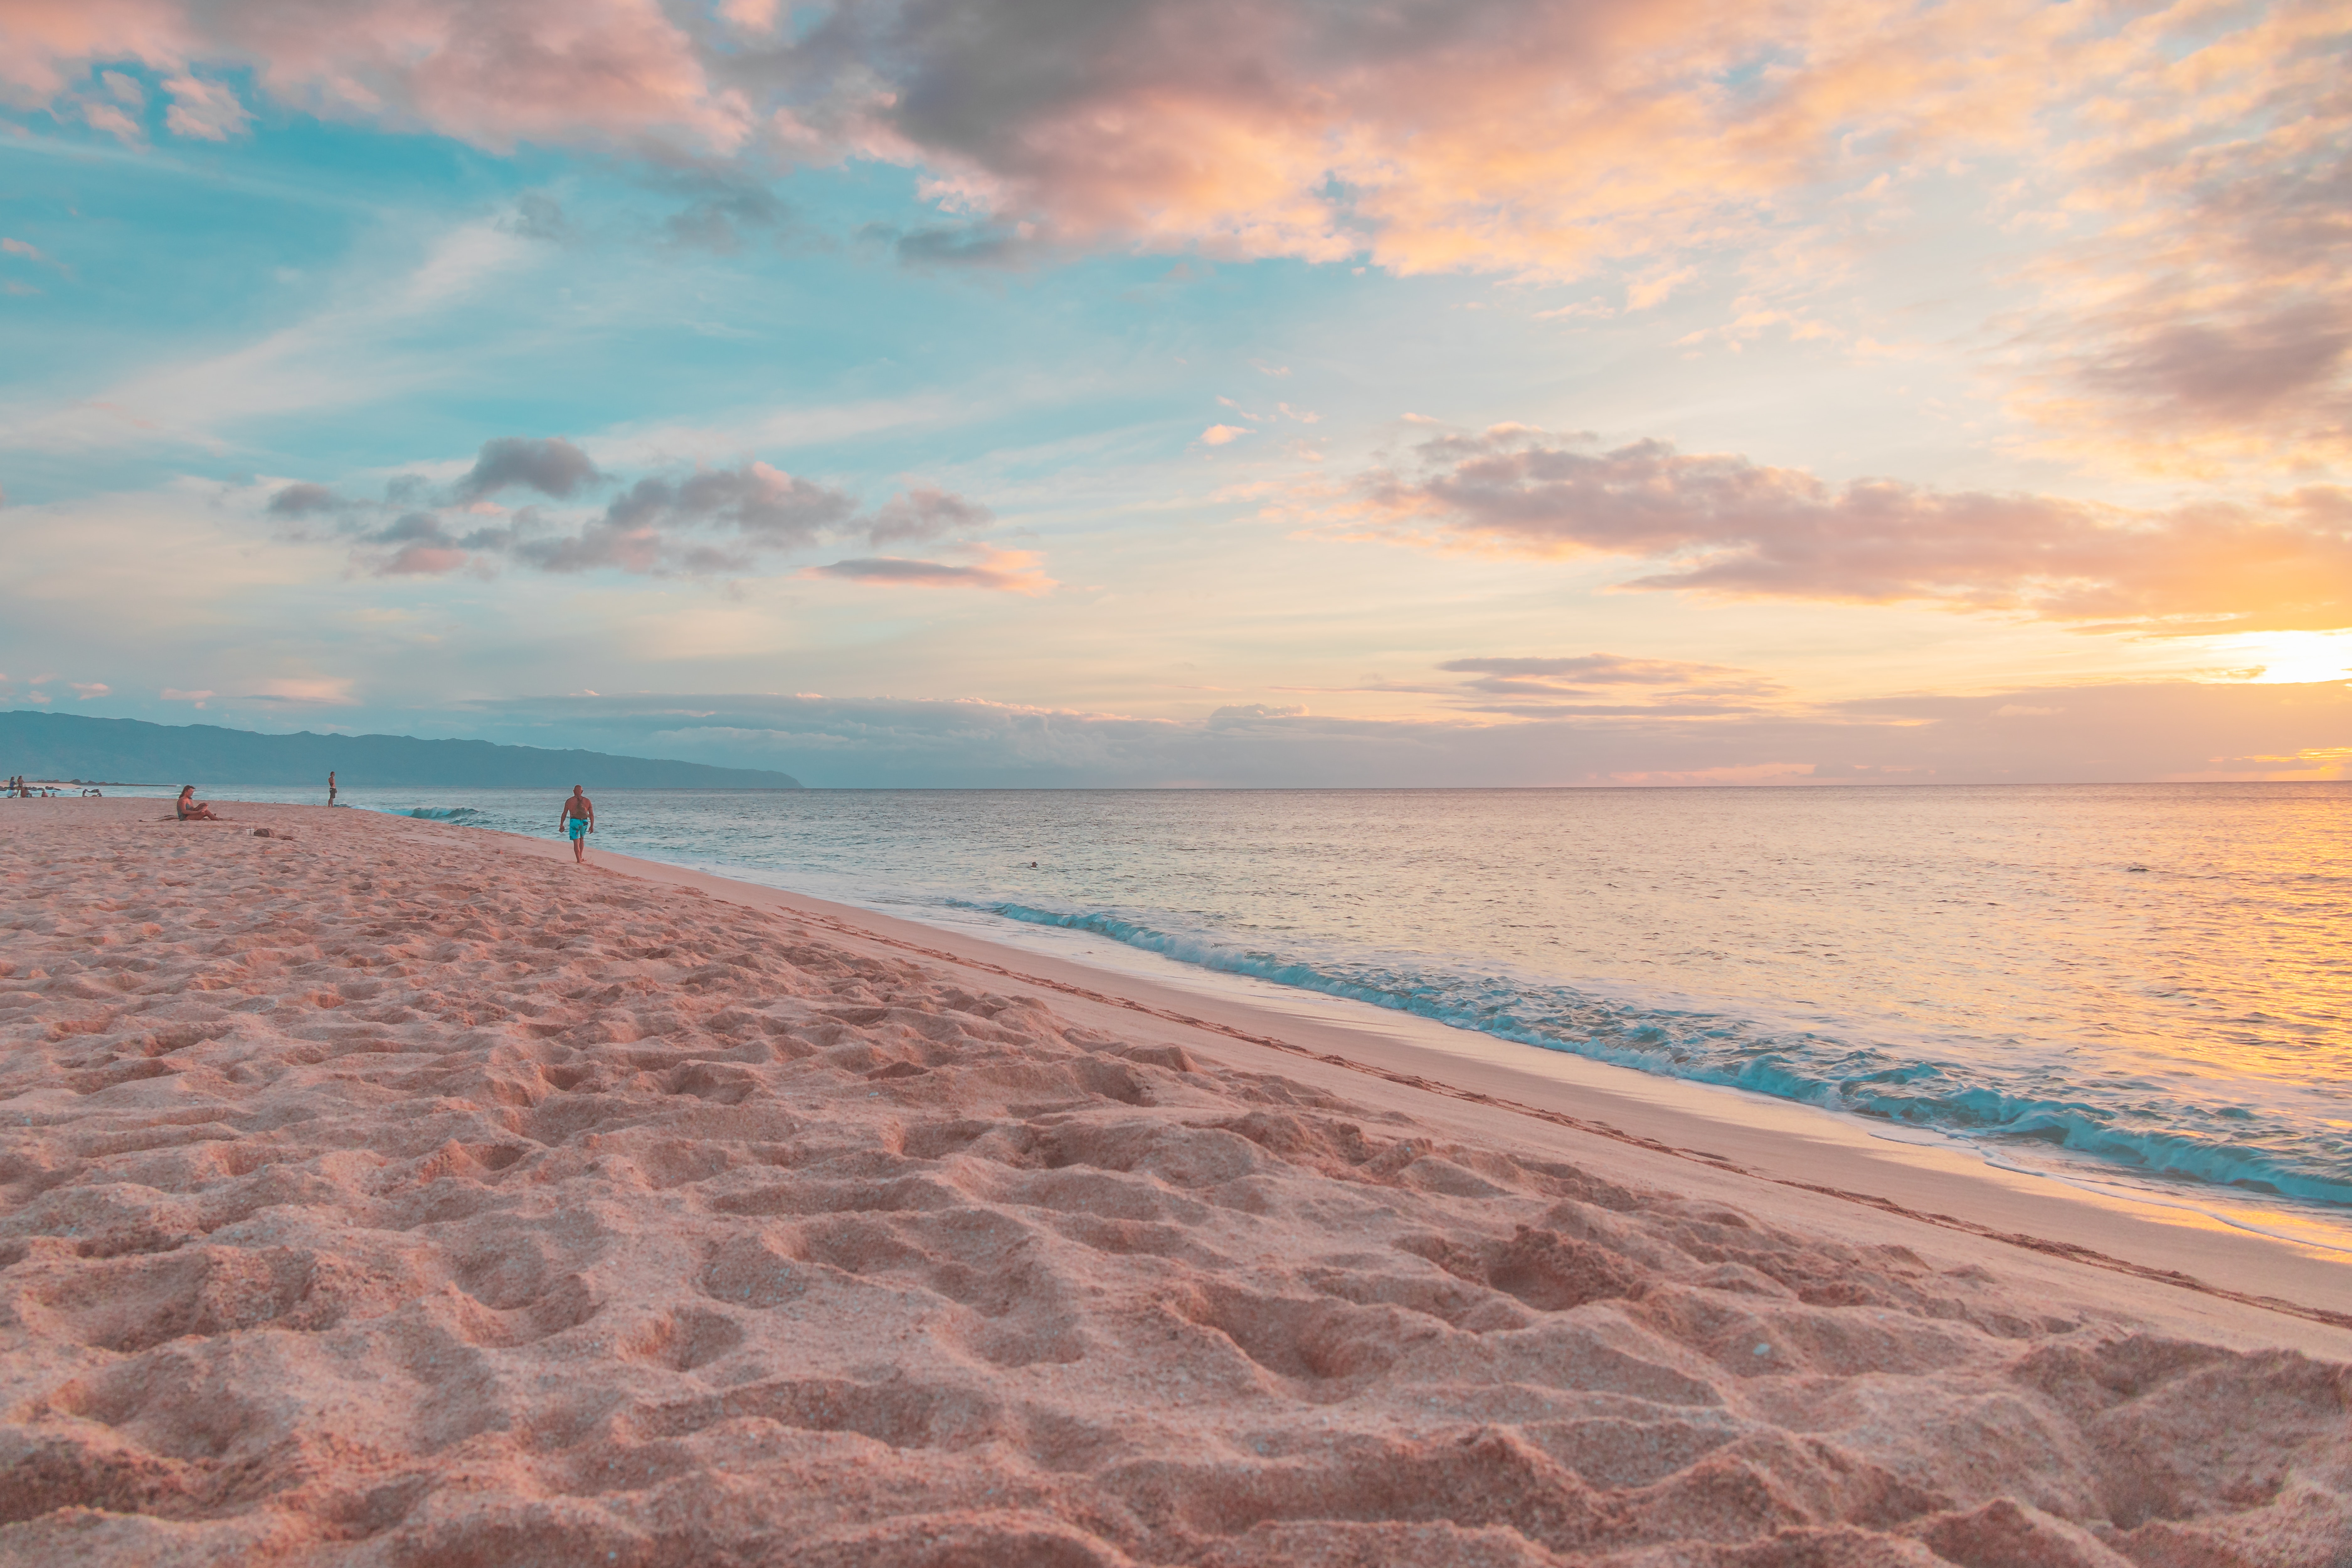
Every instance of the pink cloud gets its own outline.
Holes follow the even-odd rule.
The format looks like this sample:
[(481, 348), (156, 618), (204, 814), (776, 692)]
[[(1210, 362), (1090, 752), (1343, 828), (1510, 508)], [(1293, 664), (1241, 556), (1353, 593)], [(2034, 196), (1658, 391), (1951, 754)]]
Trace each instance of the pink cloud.
[(227, 84), (199, 79), (184, 72), (165, 80), (164, 88), (173, 101), (165, 115), (166, 127), (176, 135), (222, 142), (243, 133), (252, 118)]
[(81, 105), (82, 118), (92, 129), (114, 137), (127, 145), (137, 145), (144, 141), (144, 130), (132, 117), (112, 103), (90, 102)]
[(2330, 628), (2352, 625), (2352, 491), (2310, 486), (2254, 506), (2214, 503), (2148, 512), (2032, 494), (1934, 490), (1885, 479), (1832, 486), (1801, 470), (1767, 467), (1735, 455), (1684, 454), (1658, 440), (1601, 450), (1588, 439), (1506, 425), (1475, 436), (1442, 436), (1420, 445), (1410, 470), (1380, 469), (1360, 477), (1357, 500), (1325, 520), (1340, 533), (1435, 547), (1549, 557), (1597, 552), (1642, 559), (1650, 568), (1622, 585), (1745, 597), (1790, 597), (1867, 603), (1923, 602), (1962, 610), (2026, 611), (2044, 617), (2183, 631)]
[(425, 575), (442, 575), (464, 567), (471, 558), (464, 549), (419, 543), (400, 548), (376, 567), (376, 574), (383, 576)]
[(352, 680), (345, 678), (282, 678), (264, 681), (247, 696), (257, 700), (299, 706), (354, 706), (360, 700), (352, 694)]
[(14, 0), (0, 21), (0, 102), (21, 108), (39, 108), (61, 96), (97, 60), (133, 60), (160, 69), (174, 66), (196, 52), (217, 47), (190, 16), (183, 0)]
[(63, 96), (93, 64), (127, 59), (178, 74), (167, 86), (176, 103), (167, 122), (175, 133), (217, 140), (241, 127), (243, 111), (218, 84), (195, 80), (190, 68), (249, 68), (268, 98), (320, 116), (420, 128), (504, 152), (523, 142), (608, 144), (668, 138), (704, 152), (733, 152), (744, 142), (752, 115), (741, 94), (716, 81), (693, 37), (654, 0), (374, 0), (368, 4), (278, 5), (274, 0), (16, 0), (0, 24), (0, 101), (35, 108)]

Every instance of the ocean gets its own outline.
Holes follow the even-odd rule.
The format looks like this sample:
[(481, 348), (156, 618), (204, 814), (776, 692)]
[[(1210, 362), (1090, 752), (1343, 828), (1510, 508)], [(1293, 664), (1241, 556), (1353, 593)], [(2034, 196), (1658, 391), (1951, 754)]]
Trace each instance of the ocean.
[[(1657, 1074), (1798, 1100), (1882, 1128), (1958, 1142), (1995, 1163), (2200, 1207), (2227, 1221), (2352, 1248), (2352, 784), (2226, 784), (1627, 790), (593, 792), (600, 816), (593, 845), (1080, 957), (1107, 949), (1193, 984), (1291, 987)], [(552, 836), (560, 792), (354, 788), (352, 806)], [(223, 798), (322, 801), (323, 791), (221, 789)]]

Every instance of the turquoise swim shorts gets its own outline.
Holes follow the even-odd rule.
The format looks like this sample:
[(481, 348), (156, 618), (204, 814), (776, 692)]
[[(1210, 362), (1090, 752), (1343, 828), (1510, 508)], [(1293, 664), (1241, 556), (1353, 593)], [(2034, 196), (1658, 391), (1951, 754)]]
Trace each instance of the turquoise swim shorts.
[(569, 837), (574, 840), (583, 839), (588, 829), (588, 824), (585, 818), (576, 817), (567, 818)]

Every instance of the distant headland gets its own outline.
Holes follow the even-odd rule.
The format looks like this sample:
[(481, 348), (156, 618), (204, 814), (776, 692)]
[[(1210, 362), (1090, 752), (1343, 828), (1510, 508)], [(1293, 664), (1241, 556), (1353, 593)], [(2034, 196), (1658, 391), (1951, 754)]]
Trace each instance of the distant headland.
[(208, 725), (170, 726), (141, 721), (14, 710), (0, 712), (0, 773), (53, 779), (96, 778), (149, 784), (288, 785), (320, 783), (334, 769), (346, 788), (382, 786), (568, 787), (574, 784), (614, 788), (801, 789), (800, 781), (780, 772), (459, 740), (429, 740), (395, 735), (266, 734)]

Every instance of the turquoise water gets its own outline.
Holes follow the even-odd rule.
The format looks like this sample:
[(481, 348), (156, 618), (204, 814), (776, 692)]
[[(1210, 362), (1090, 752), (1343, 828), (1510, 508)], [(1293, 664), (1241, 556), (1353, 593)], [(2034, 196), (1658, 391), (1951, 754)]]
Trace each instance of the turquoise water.
[[(1088, 932), (1192, 968), (1334, 994), (1650, 1072), (1744, 1088), (1969, 1141), (2013, 1163), (2086, 1169), (2181, 1192), (2201, 1188), (2334, 1210), (2352, 1205), (2352, 952), (2342, 921), (2352, 902), (2352, 785), (2246, 784), (1666, 791), (599, 792), (595, 846), (1018, 940), (1058, 929)], [(552, 836), (558, 794), (358, 789), (352, 805)], [(223, 795), (308, 800), (301, 791), (222, 792)]]

